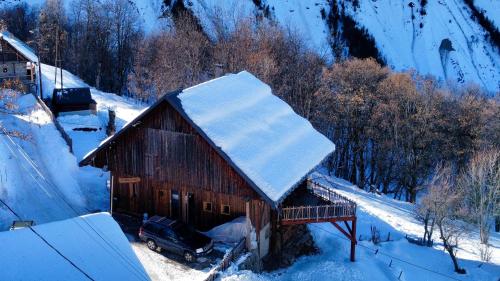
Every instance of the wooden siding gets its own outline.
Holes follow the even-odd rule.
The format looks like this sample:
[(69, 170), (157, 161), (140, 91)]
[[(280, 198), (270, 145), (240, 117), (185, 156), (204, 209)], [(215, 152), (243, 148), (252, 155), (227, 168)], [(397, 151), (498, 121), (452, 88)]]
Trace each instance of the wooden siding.
[[(113, 142), (110, 147), (97, 153), (93, 165), (100, 167), (107, 165), (113, 176), (114, 195), (116, 199), (114, 205), (116, 210), (136, 214), (146, 212), (150, 215), (157, 215), (173, 216), (175, 212), (172, 205), (172, 192), (178, 192), (180, 199), (180, 216), (203, 230), (231, 220), (237, 217), (246, 215), (248, 202), (249, 215), (257, 231), (270, 221), (270, 207), (218, 153), (202, 136), (167, 103), (163, 103)], [(142, 180), (137, 183), (119, 183), (118, 178), (138, 177)], [(212, 212), (203, 211), (203, 201), (212, 203)], [(230, 215), (221, 214), (222, 205), (230, 205)], [(188, 199), (190, 193), (192, 198)]]

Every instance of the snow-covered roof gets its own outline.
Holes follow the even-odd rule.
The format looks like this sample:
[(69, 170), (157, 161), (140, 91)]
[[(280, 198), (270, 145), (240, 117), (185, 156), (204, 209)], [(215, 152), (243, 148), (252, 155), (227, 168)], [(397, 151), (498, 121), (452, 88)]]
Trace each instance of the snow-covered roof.
[(32, 62), (37, 63), (38, 63), (38, 58), (33, 50), (26, 44), (22, 41), (15, 37), (14, 35), (7, 31), (0, 31), (0, 39), (4, 40), (21, 54), (25, 57)]
[(104, 142), (95, 150), (85, 156), (79, 165), (88, 165), (98, 152), (116, 139), (126, 130), (131, 127), (164, 101), (168, 101), (221, 155), (257, 192), (275, 206), (280, 202), (316, 167), (336, 148), (330, 140), (314, 129), (309, 121), (295, 113), (288, 104), (273, 94), (270, 87), (248, 72), (244, 71), (237, 74), (231, 74), (167, 95), (155, 104), (148, 108), (116, 134)]
[[(150, 280), (143, 267), (134, 253), (127, 239), (118, 225), (108, 213), (99, 213), (56, 222), (38, 225), (33, 227), (44, 239), (94, 280)], [(0, 244), (3, 248), (0, 252), (0, 263), (3, 269), (0, 273), (0, 280), (90, 280), (80, 272), (39, 237), (28, 228), (10, 231), (0, 232)]]
[(309, 121), (295, 113), (288, 104), (273, 94), (270, 87), (248, 72), (244, 71), (237, 74), (230, 74), (186, 89), (177, 95), (183, 110), (188, 116), (208, 137), (268, 198), (275, 202), (279, 202), (285, 195), (313, 169), (325, 159), (335, 148), (334, 144), (319, 132), (315, 130)]

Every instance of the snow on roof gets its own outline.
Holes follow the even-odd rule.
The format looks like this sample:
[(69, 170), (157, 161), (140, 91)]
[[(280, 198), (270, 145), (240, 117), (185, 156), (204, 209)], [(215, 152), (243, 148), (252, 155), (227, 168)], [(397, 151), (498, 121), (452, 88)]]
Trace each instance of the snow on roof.
[(7, 31), (0, 31), (0, 39), (4, 40), (8, 43), (15, 49), (29, 60), (33, 62), (38, 63), (38, 58), (32, 49), (22, 41), (15, 37), (14, 35)]
[(296, 114), (288, 104), (273, 94), (270, 87), (248, 72), (244, 71), (237, 74), (230, 74), (183, 90), (178, 96), (184, 111), (191, 119), (267, 197), (275, 202), (279, 202), (284, 196), (313, 169), (325, 159), (335, 148), (334, 144), (324, 136), (313, 128), (309, 121)]
[[(39, 234), (65, 256), (95, 280), (150, 280), (143, 267), (135, 255), (127, 239), (118, 225), (108, 213), (100, 213), (39, 225), (33, 227)], [(3, 248), (0, 252), (0, 263), (3, 269), (0, 273), (0, 280), (89, 280), (85, 276), (52, 249), (29, 229), (25, 228), (11, 231), (0, 232), (0, 244)], [(107, 243), (99, 236), (100, 235), (105, 239)]]

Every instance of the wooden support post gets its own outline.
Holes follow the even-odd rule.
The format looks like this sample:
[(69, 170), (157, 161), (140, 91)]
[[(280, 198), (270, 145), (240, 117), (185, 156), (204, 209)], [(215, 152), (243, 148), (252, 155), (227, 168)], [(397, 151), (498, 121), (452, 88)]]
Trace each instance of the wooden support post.
[(352, 221), (351, 241), (351, 249), (350, 258), (351, 262), (354, 262), (355, 260), (355, 248), (357, 243), (356, 238), (356, 216)]

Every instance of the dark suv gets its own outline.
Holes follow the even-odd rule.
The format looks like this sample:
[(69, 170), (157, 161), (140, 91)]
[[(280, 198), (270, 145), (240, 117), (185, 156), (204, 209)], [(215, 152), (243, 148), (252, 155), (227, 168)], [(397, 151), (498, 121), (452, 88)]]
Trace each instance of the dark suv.
[(197, 257), (205, 255), (211, 252), (213, 248), (213, 243), (212, 239), (195, 230), (189, 226), (177, 220), (173, 220), (163, 217), (157, 216), (153, 216), (140, 227), (139, 234), (140, 239), (146, 242), (149, 249), (153, 250), (164, 249), (182, 255), (186, 261), (193, 262)]

